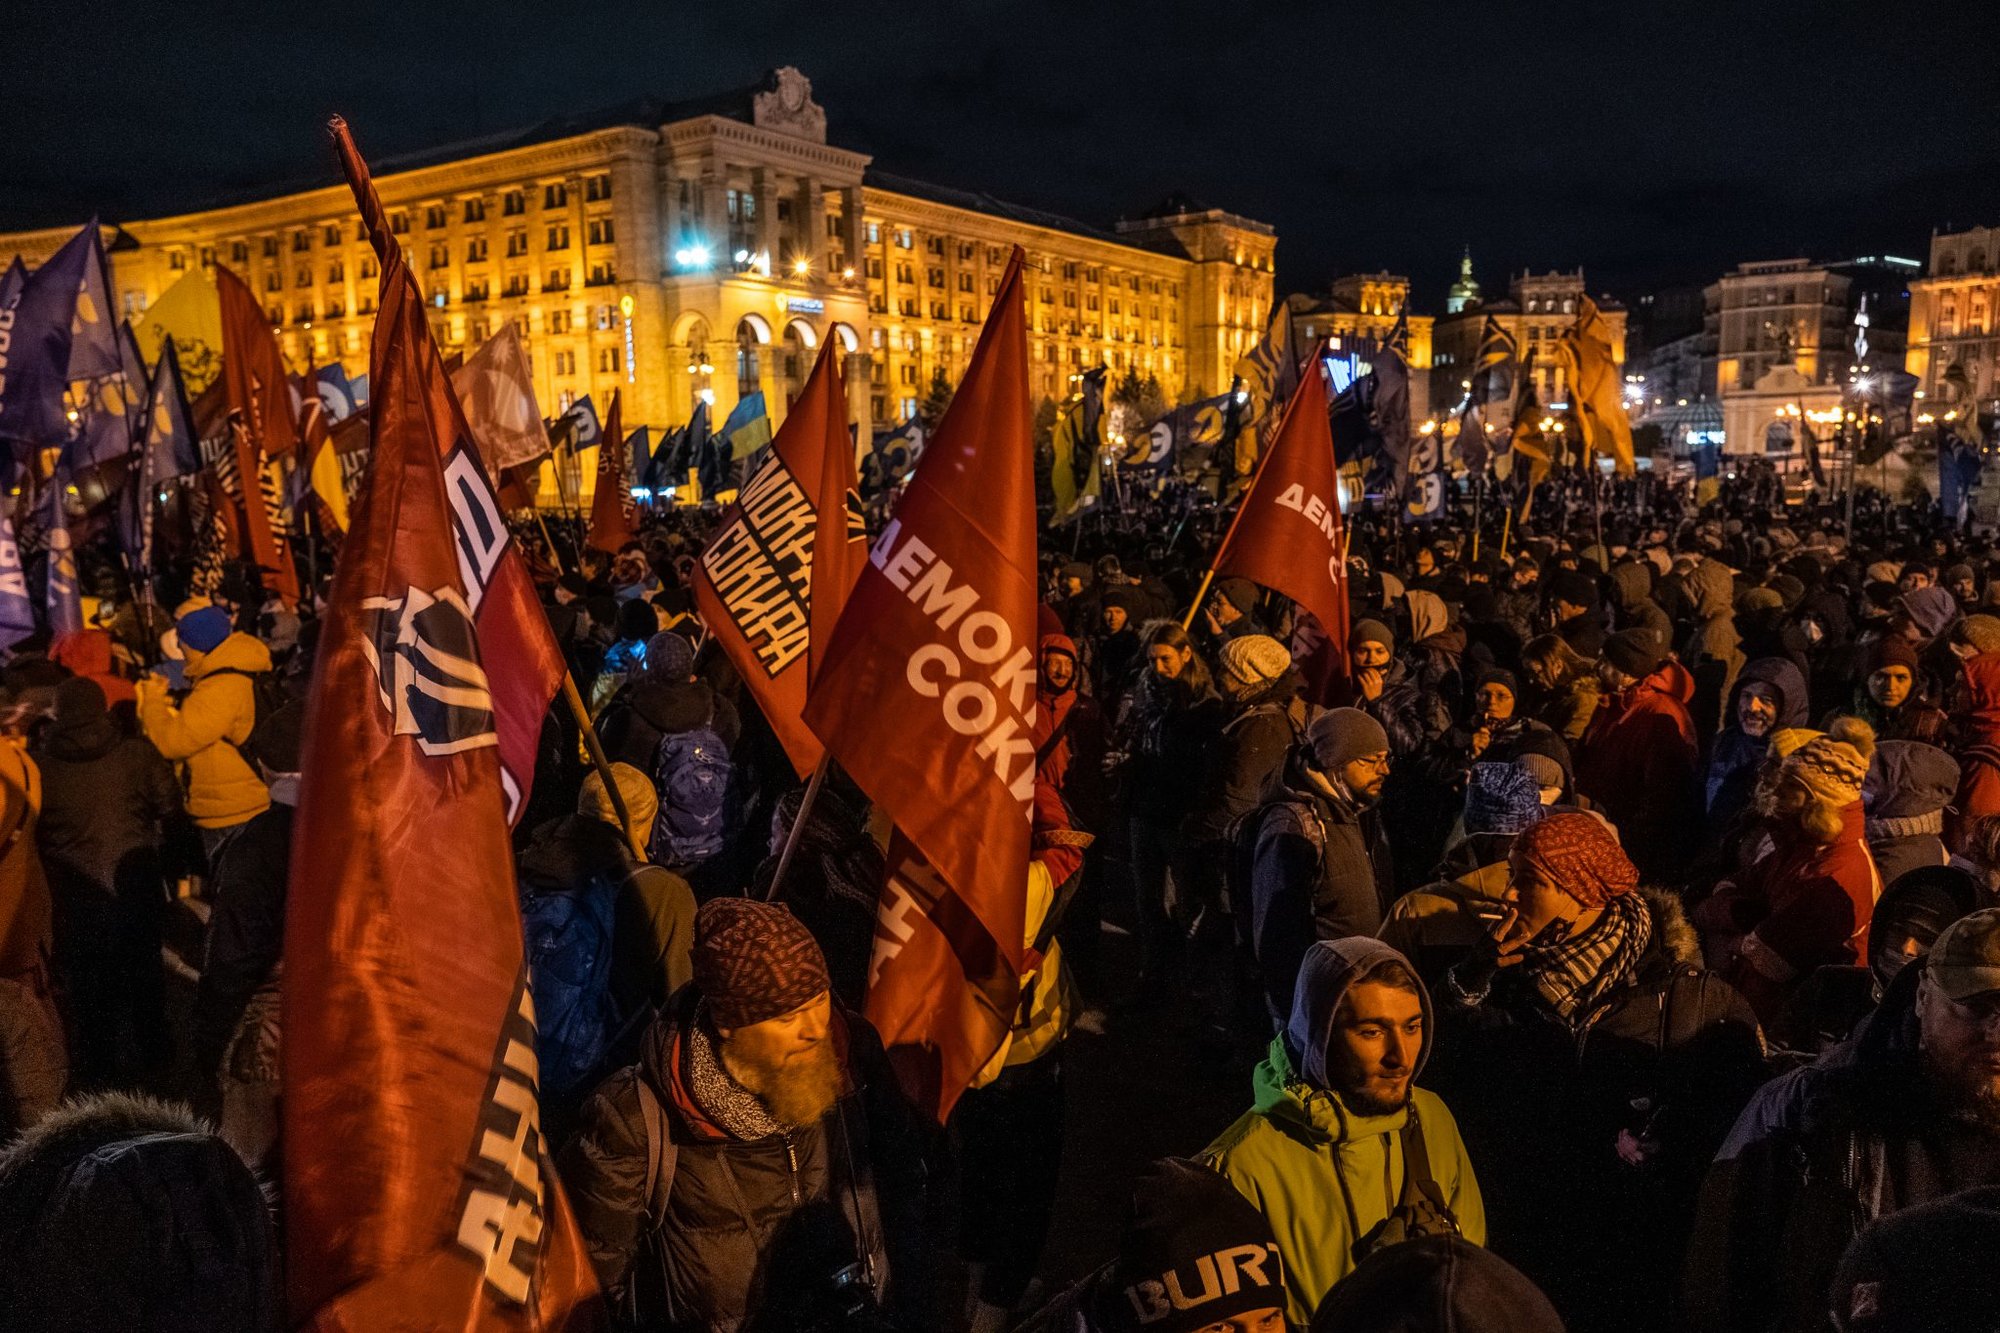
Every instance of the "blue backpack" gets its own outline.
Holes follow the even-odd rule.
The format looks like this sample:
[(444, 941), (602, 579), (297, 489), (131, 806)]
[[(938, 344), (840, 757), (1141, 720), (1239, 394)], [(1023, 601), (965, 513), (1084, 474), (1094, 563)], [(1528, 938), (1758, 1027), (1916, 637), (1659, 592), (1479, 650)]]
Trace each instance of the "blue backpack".
[(598, 1072), (618, 1027), (616, 1008), (610, 989), (613, 949), (615, 887), (594, 878), (585, 887), (572, 891), (521, 890), (520, 903), (531, 990), (535, 1009), (541, 1089), (545, 1098), (561, 1099), (590, 1090), (586, 1082)]
[(703, 725), (661, 737), (653, 771), (659, 802), (647, 852), (653, 863), (683, 871), (708, 860), (722, 851), (728, 829), (728, 796), (732, 773), (730, 750), (713, 729), (713, 712)]

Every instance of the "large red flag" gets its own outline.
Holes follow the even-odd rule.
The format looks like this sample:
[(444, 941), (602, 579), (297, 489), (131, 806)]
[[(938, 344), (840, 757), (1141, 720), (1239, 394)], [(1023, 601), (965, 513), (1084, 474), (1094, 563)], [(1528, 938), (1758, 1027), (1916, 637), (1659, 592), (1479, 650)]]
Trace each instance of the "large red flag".
[(633, 505), (626, 463), (628, 453), (623, 434), (619, 391), (615, 390), (600, 436), (594, 495), (586, 543), (590, 548), (616, 553), (635, 537), (632, 522)]
[(859, 511), (846, 394), (835, 341), (828, 340), (797, 400), (792, 404), (765, 460), (731, 506), (695, 566), (694, 593), (703, 621), (749, 688), (801, 777), (816, 768), (824, 748), (802, 718), (815, 653), (823, 655), (841, 610), (865, 560), (865, 529)]
[(1350, 630), (1343, 531), (1337, 465), (1331, 437), (1324, 373), (1315, 354), (1285, 410), (1271, 446), (1235, 516), (1213, 563), (1215, 576), (1242, 576), (1289, 597), (1317, 620), (1325, 642), (1316, 646), (1326, 665), (1325, 693), (1344, 687), (1348, 676), (1346, 646)]
[[(538, 1330), (594, 1327), (600, 1304), (582, 1244), (540, 1135), (533, 1007), (527, 981), (492, 698), (453, 520), (451, 459), (472, 448), (400, 248), (386, 246), (371, 361), (374, 435), (373, 462), (336, 570), (308, 712), (305, 770), (295, 827), (286, 930), (284, 1005), (284, 1181), (290, 1306), (295, 1323), (318, 1330)], [(351, 181), (367, 213), (373, 191), (341, 123), (334, 122)]]
[(223, 379), (228, 406), (237, 418), (234, 453), (240, 491), (239, 543), (270, 579), (270, 585), (290, 605), (300, 597), (296, 573), (281, 530), (274, 524), (264, 492), (265, 464), (268, 456), (289, 454), (298, 447), (298, 435), (283, 358), (265, 312), (248, 286), (228, 268), (217, 263), (215, 273), (223, 341)]
[(1001, 1045), (1018, 1000), (1036, 763), (1033, 730), (1036, 679), (1036, 529), (1021, 250), (1015, 248), (967, 371), (888, 525), (877, 539), (815, 675), (805, 719), (855, 781), (894, 821), (890, 880), (881, 899), (866, 1007), (907, 1089), (943, 1119), (968, 1082)]

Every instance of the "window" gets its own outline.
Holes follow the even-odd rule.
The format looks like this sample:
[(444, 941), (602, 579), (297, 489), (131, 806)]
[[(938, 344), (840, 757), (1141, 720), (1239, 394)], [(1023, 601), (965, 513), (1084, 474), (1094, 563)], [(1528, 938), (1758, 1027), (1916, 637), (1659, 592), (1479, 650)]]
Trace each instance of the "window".
[(968, 271), (961, 271), (958, 275), (958, 291), (968, 293), (974, 290), (972, 273)]
[(279, 292), (282, 288), (282, 276), (277, 270), (269, 270), (265, 276), (265, 291), (270, 292)]
[(512, 190), (505, 193), (502, 198), (502, 216), (514, 216), (524, 214), (525, 204), (523, 193), (519, 190)]
[(293, 232), (291, 248), (293, 253), (302, 253), (308, 251), (310, 247), (310, 235), (305, 229), (298, 229)]
[(976, 309), (973, 305), (962, 303), (959, 307), (959, 317), (962, 322), (971, 323), (977, 323)]
[(599, 305), (594, 308), (594, 323), (596, 328), (601, 331), (608, 331), (614, 327), (613, 318), (614, 307), (610, 305)]
[(896, 243), (898, 247), (907, 250), (913, 248), (913, 232), (906, 228), (897, 231)]
[[(1094, 312), (1100, 310), (1100, 298), (1096, 292), (1086, 293), (1086, 309)], [(1114, 312), (1116, 308), (1115, 301), (1113, 306)]]
[(390, 215), (390, 227), (392, 234), (399, 235), (407, 234), (410, 229), (410, 217), (408, 211), (398, 211)]
[(246, 241), (239, 240), (232, 243), (231, 248), (231, 262), (239, 265), (248, 262), (248, 245)]
[(547, 229), (545, 249), (553, 251), (558, 250), (566, 250), (570, 244), (570, 234), (568, 226), (560, 224), (551, 226)]
[(866, 239), (868, 244), (879, 244), (881, 240), (881, 231), (880, 224), (875, 222), (867, 222), (866, 227)]
[(610, 284), (616, 281), (615, 267), (609, 260), (593, 262), (590, 267), (587, 285), (597, 286)]
[(999, 280), (997, 276), (990, 276), (987, 280), (986, 286), (988, 296), (996, 295), (998, 290)]
[(881, 259), (871, 256), (867, 261), (867, 276), (871, 279), (880, 280), (883, 275), (883, 265)]
[(871, 414), (873, 419), (879, 421), (887, 419), (887, 398), (880, 395), (871, 396)]
[(900, 410), (902, 418), (906, 420), (915, 416), (917, 400), (915, 397), (905, 397), (900, 400)]
[(378, 267), (376, 259), (371, 255), (364, 255), (360, 262), (358, 276), (363, 279), (375, 278), (378, 274)]
[(336, 223), (330, 223), (323, 226), (322, 238), (325, 245), (331, 247), (341, 245), (343, 237), (341, 224)]
[(503, 289), (503, 297), (517, 297), (527, 295), (529, 280), (526, 274), (517, 273), (509, 276), (506, 280)]
[(914, 268), (908, 261), (899, 261), (896, 266), (896, 280), (900, 283), (914, 283)]
[(598, 371), (605, 373), (617, 373), (622, 372), (622, 349), (615, 347), (608, 347), (599, 350), (597, 361)]
[(945, 284), (945, 276), (943, 267), (933, 266), (927, 269), (927, 279), (929, 287), (942, 288)]
[(330, 298), (326, 306), (326, 316), (330, 319), (343, 317), (345, 313), (344, 302), (339, 298)]
[(299, 287), (307, 287), (312, 285), (312, 275), (310, 267), (306, 265), (299, 265), (295, 271), (295, 285)]
[(1075, 310), (1077, 306), (1077, 293), (1073, 290), (1065, 290), (1063, 293), (1063, 304), (1066, 309)]
[(429, 267), (433, 270), (439, 269), (449, 266), (449, 249), (447, 244), (440, 242), (431, 244), (429, 252)]
[(906, 362), (899, 368), (901, 382), (906, 385), (915, 385), (917, 381), (917, 369), (915, 365)]
[(488, 299), (490, 291), (489, 280), (483, 277), (466, 279), (462, 300), (469, 301), (483, 301)]
[(825, 235), (830, 238), (836, 238), (840, 236), (842, 218), (840, 214), (830, 212), (825, 215)]
[(507, 234), (507, 241), (505, 253), (508, 257), (517, 257), (526, 255), (528, 248), (526, 228), (512, 228)]
[(567, 266), (548, 269), (543, 287), (543, 291), (558, 291), (567, 290), (571, 282), (571, 271)]
[(486, 260), (488, 256), (488, 244), (486, 238), (480, 237), (468, 241), (466, 249), (466, 262), (478, 262)]
[(544, 209), (566, 207), (567, 203), (567, 189), (565, 184), (559, 182), (545, 185), (544, 190)]
[(612, 186), (611, 177), (607, 174), (600, 174), (585, 178), (586, 201), (598, 201), (607, 200), (612, 197)]
[(926, 247), (929, 253), (942, 257), (945, 253), (945, 242), (942, 236), (929, 236)]
[(1039, 288), (1039, 300), (1042, 305), (1054, 305), (1054, 296), (1053, 289), (1046, 287)]
[(296, 308), (294, 322), (301, 324), (309, 324), (314, 318), (314, 307), (312, 302), (306, 301), (298, 304)]
[(899, 303), (900, 313), (908, 317), (916, 317), (919, 312), (918, 301), (913, 298), (904, 298)]
[(587, 241), (591, 244), (608, 244), (614, 241), (613, 219), (607, 215), (589, 220)]
[(336, 260), (328, 265), (326, 281), (330, 283), (336, 283), (344, 281), (344, 261)]
[(426, 227), (430, 229), (439, 229), (447, 226), (447, 213), (444, 204), (434, 204), (426, 207)]
[(570, 332), (572, 318), (571, 311), (564, 309), (551, 311), (547, 317), (547, 331), (552, 334)]
[(556, 374), (563, 375), (570, 375), (575, 373), (575, 352), (567, 350), (554, 352), (553, 359), (553, 367)]
[(480, 198), (469, 198), (464, 201), (462, 219), (466, 223), (476, 223), (485, 221), (485, 201)]
[(284, 321), (284, 312), (282, 306), (273, 306), (267, 308), (265, 312), (268, 322), (273, 325), (281, 325)]

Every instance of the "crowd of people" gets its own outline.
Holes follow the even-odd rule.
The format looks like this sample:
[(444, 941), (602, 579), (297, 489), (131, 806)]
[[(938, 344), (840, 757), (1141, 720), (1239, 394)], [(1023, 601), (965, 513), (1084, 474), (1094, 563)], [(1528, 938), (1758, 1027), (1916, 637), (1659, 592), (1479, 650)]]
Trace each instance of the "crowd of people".
[[(523, 526), (549, 619), (606, 753), (599, 768), (567, 710), (553, 708), (514, 852), (537, 1027), (543, 1134), (618, 1325), (680, 1331), (867, 1329), (1058, 1333), (1371, 1333), (1376, 1330), (1944, 1330), (2000, 1327), (2000, 1289), (1981, 1260), (2000, 1215), (2000, 547), (1873, 496), (1842, 510), (1693, 501), (1653, 482), (1551, 493), (1529, 521), (1464, 507), (1422, 527), (1359, 509), (1350, 522), (1345, 678), (1317, 687), (1291, 604), (1242, 578), (1201, 579), (1225, 511), (1170, 488), (1044, 540), (1034, 832), (1022, 997), (1007, 1041), (940, 1129), (905, 1101), (863, 1010), (887, 830), (837, 770), (813, 800), (690, 597), (691, 569), (714, 513), (656, 512), (622, 552), (585, 553), (562, 521)], [(268, 1329), (282, 1325), (277, 1179), (285, 898), (317, 624), (236, 568), (208, 595), (140, 602), (105, 582), (82, 632), (21, 642), (0, 672), (0, 1254), (0, 1325), (30, 1329)], [(1113, 1071), (1183, 1137), (1178, 1150), (1113, 1182), (1102, 1254), (1058, 1253), (1050, 1241), (1076, 1127), (1102, 1117), (1065, 1075), (1076, 1051), (1159, 1030), (1243, 1084), (1236, 1120), (1183, 1125), (1173, 1084), (1141, 1061)]]

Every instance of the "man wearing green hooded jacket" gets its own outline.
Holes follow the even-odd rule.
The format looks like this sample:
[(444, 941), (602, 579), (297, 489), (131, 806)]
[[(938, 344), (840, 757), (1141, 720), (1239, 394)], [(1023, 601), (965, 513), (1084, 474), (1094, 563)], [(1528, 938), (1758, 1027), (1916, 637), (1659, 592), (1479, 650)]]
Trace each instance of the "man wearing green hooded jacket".
[[(1486, 1244), (1485, 1214), (1477, 1182), (1450, 1112), (1436, 1095), (1413, 1085), (1431, 1045), (1431, 1007), (1428, 995), (1404, 956), (1375, 938), (1352, 937), (1314, 942), (1299, 973), (1290, 1020), (1253, 1076), (1256, 1103), (1208, 1148), (1203, 1157), (1265, 1214), (1285, 1265), (1289, 1319), (1302, 1328), (1328, 1290), (1381, 1238), (1384, 1222), (1405, 1194), (1405, 1144), (1421, 1141), (1429, 1179), (1436, 1189), (1423, 1191), (1470, 1242)], [(1431, 1226), (1445, 1224), (1432, 1209)], [(1418, 1134), (1409, 1133), (1412, 1111)]]

